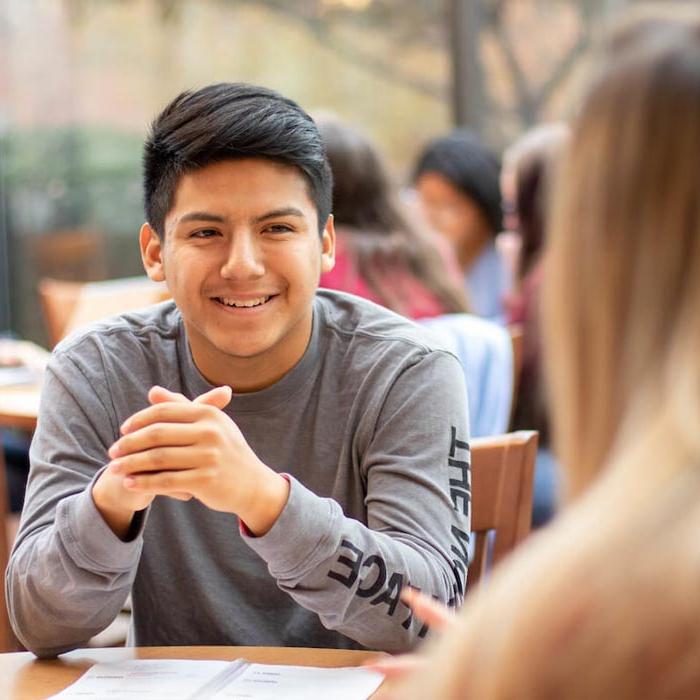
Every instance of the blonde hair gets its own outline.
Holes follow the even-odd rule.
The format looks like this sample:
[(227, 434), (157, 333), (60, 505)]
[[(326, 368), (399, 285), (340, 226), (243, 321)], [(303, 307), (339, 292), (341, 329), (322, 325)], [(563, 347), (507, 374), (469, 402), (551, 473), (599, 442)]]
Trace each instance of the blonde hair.
[(569, 476), (570, 503), (551, 527), (528, 539), (477, 593), (471, 593), (457, 623), (433, 644), (425, 676), (414, 675), (393, 698), (477, 698), (481, 700), (563, 698), (632, 700), (699, 697), (700, 684), (700, 470), (700, 15), (694, 21), (647, 17), (616, 32), (603, 53), (603, 61), (577, 117), (551, 220), (551, 248), (544, 291), (545, 333), (556, 445)]
[(556, 451), (567, 470), (570, 495), (578, 494), (615, 453), (624, 453), (627, 441), (640, 440), (655, 421), (662, 420), (671, 433), (663, 433), (668, 446), (689, 447), (697, 454), (700, 441), (700, 20), (694, 22), (654, 19), (653, 15), (617, 31), (602, 55), (602, 67), (581, 107), (552, 213), (550, 249), (544, 292), (545, 347), (550, 390), (555, 411), (554, 434)]

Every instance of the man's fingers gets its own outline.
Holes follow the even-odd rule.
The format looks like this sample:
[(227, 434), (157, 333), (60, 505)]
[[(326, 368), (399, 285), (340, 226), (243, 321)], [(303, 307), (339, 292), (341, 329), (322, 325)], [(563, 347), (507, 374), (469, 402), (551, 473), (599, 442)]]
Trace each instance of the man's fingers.
[(119, 475), (131, 475), (144, 472), (152, 472), (190, 470), (196, 468), (211, 466), (207, 464), (202, 449), (195, 447), (160, 447), (131, 454), (112, 460), (109, 464), (109, 468), (112, 474)]
[[(222, 409), (230, 402), (232, 395), (232, 389), (228, 386), (219, 386), (195, 398), (192, 403), (207, 404)], [(149, 389), (148, 398), (151, 404), (170, 402), (184, 403), (190, 401), (187, 397), (180, 393), (172, 391), (157, 385)]]
[(112, 445), (108, 452), (109, 457), (113, 459), (135, 453), (159, 447), (189, 446), (195, 444), (200, 437), (200, 429), (193, 424), (185, 423), (166, 423), (161, 422), (151, 424), (122, 436), (119, 440)]
[(148, 399), (151, 404), (170, 402), (189, 402), (189, 399), (180, 393), (171, 391), (158, 385), (154, 385), (148, 392)]
[[(157, 421), (181, 423), (186, 422), (192, 422), (202, 416), (201, 412), (186, 412), (185, 407), (195, 405), (199, 406), (208, 405), (222, 410), (229, 403), (232, 397), (232, 387), (224, 386), (217, 387), (197, 397), (192, 402), (181, 393), (173, 392), (163, 387), (156, 385), (149, 390), (148, 397), (151, 406), (141, 410), (123, 422), (120, 428), (121, 434), (125, 435)], [(166, 406), (177, 407), (170, 410), (161, 410)], [(178, 406), (184, 411), (179, 411)]]
[(195, 490), (202, 477), (200, 470), (190, 469), (161, 471), (150, 473), (136, 473), (125, 476), (123, 483), (124, 487), (129, 490), (138, 491), (151, 494), (168, 496), (188, 494)]
[(407, 587), (402, 590), (401, 595), (402, 601), (411, 608), (415, 616), (424, 622), (430, 627), (436, 629), (441, 629), (448, 625), (454, 616), (450, 609), (422, 593), (413, 588)]
[(184, 402), (169, 402), (158, 403), (143, 409), (124, 421), (120, 428), (122, 435), (132, 433), (146, 426), (156, 423), (192, 423), (204, 417), (206, 411), (205, 406), (188, 401)]
[(194, 403), (210, 405), (222, 409), (226, 407), (230, 403), (232, 396), (232, 388), (229, 386), (219, 386), (195, 398)]
[(379, 672), (389, 679), (400, 678), (409, 673), (422, 669), (426, 664), (425, 658), (417, 654), (404, 654), (397, 656), (380, 656), (363, 663), (363, 667), (373, 671)]

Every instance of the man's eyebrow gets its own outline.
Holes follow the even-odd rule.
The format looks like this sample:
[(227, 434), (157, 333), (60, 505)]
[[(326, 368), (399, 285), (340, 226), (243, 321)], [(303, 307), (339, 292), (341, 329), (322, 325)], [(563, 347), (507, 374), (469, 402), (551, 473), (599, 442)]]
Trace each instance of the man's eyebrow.
[(175, 224), (186, 223), (194, 221), (203, 221), (219, 223), (223, 223), (227, 220), (223, 216), (203, 211), (197, 211), (193, 212), (190, 212), (182, 216)]
[(304, 218), (304, 214), (300, 209), (290, 206), (272, 210), (254, 218), (252, 223), (258, 223), (273, 218), (291, 216)]

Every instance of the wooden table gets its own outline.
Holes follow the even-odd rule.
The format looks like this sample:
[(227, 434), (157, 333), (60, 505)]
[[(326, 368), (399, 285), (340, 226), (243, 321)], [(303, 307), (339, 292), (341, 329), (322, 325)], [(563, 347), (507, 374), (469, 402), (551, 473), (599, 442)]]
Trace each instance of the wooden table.
[(11, 427), (33, 432), (36, 427), (40, 396), (40, 384), (26, 385), (0, 387), (0, 427)]
[(376, 656), (376, 652), (325, 649), (268, 647), (234, 647), (213, 646), (209, 647), (156, 647), (81, 649), (61, 655), (57, 660), (39, 660), (28, 652), (5, 654), (0, 654), (0, 697), (4, 700), (42, 700), (62, 690), (75, 681), (95, 663), (114, 662), (137, 658), (234, 660), (239, 658), (258, 663), (283, 664), (328, 667), (357, 666), (367, 659)]

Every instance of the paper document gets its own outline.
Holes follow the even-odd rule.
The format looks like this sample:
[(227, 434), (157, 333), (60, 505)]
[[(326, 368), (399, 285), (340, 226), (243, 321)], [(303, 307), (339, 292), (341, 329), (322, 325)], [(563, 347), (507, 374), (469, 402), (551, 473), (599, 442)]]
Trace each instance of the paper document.
[(147, 660), (143, 659), (95, 665), (73, 684), (48, 700), (298, 700), (367, 700), (383, 681), (382, 675), (362, 668), (325, 668), (256, 664), (240, 660), (234, 662), (197, 660)]
[(140, 659), (113, 663), (95, 664), (80, 679), (63, 691), (51, 697), (57, 700), (88, 699), (103, 700), (107, 698), (118, 700), (124, 698), (156, 700), (188, 700), (200, 697), (197, 692), (206, 686), (209, 681), (232, 664), (226, 661), (188, 660), (152, 660)]
[(248, 664), (211, 698), (214, 700), (278, 700), (282, 698), (289, 700), (365, 700), (379, 687), (384, 677), (380, 674), (360, 668), (325, 668), (256, 664)]

